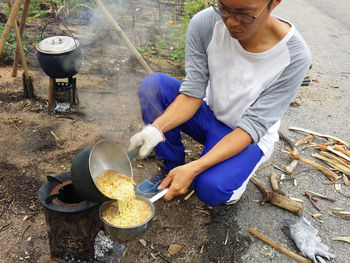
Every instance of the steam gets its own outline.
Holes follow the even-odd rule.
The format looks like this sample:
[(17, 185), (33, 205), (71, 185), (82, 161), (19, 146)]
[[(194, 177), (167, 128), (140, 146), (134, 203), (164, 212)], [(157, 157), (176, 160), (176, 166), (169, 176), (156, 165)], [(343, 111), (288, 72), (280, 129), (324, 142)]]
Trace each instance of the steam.
[[(143, 126), (138, 95), (139, 87), (142, 81), (147, 75), (146, 71), (137, 59), (133, 57), (132, 53), (119, 35), (113, 28), (109, 21), (104, 17), (97, 6), (88, 24), (75, 34), (79, 40), (83, 55), (82, 67), (76, 76), (80, 105), (90, 120), (99, 124), (100, 129), (106, 137), (113, 139), (127, 146), (130, 137)], [(158, 1), (151, 0), (127, 1), (120, 0), (111, 2), (103, 1), (106, 8), (136, 48), (146, 45), (158, 31), (159, 23), (159, 10)], [(163, 71), (157, 60), (152, 60), (153, 64), (147, 61), (153, 71)], [(172, 14), (168, 11), (163, 11), (161, 21), (167, 21)]]

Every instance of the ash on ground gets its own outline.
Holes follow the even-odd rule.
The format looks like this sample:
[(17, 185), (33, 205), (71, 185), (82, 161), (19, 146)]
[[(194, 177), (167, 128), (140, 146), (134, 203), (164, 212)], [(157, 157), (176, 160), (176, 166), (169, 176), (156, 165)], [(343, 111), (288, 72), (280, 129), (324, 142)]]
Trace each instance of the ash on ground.
[(123, 253), (126, 247), (125, 244), (121, 243), (117, 243), (113, 242), (109, 235), (107, 234), (102, 230), (100, 230), (96, 236), (95, 241), (94, 247), (95, 253), (95, 258), (100, 261), (102, 262), (111, 263), (120, 263), (122, 259)]

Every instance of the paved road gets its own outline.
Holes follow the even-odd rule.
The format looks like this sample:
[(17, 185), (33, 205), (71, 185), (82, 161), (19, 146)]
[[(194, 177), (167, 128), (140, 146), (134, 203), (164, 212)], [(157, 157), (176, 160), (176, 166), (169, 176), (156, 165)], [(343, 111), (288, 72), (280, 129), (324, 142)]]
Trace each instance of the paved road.
[(307, 3), (310, 5), (315, 7), (318, 11), (320, 13), (324, 14), (329, 17), (335, 20), (345, 28), (350, 31), (350, 14), (349, 16), (350, 8), (350, 2), (347, 0), (339, 0), (334, 2), (325, 0), (304, 0), (303, 2)]
[[(306, 128), (326, 134), (347, 138), (350, 134), (350, 44), (350, 4), (349, 0), (341, 0), (334, 2), (323, 0), (284, 0), (274, 12), (274, 14), (291, 21), (302, 35), (309, 46), (313, 55), (312, 69), (308, 72), (313, 82), (307, 87), (301, 87), (295, 99), (301, 105), (297, 107), (290, 107), (282, 119), (282, 129), (289, 137), (295, 141), (302, 138), (304, 134), (289, 131), (289, 127), (294, 126)], [(336, 205), (348, 209), (350, 200), (336, 193), (332, 187), (326, 185), (327, 179), (318, 171), (301, 174), (297, 175), (298, 187), (289, 182), (282, 185), (283, 190), (291, 196), (304, 200), (304, 216), (317, 228), (322, 239), (338, 257), (331, 262), (349, 262), (350, 255), (349, 244), (340, 242), (332, 241), (330, 237), (341, 236), (350, 236), (348, 221), (335, 218), (327, 214), (333, 205), (326, 202), (320, 202), (324, 216), (320, 219), (313, 219), (312, 214), (318, 213), (303, 196), (303, 191), (308, 190), (326, 194), (338, 200)], [(297, 252), (297, 250), (293, 243), (280, 230), (285, 217), (297, 221), (298, 217), (271, 206), (260, 206), (252, 200), (261, 198), (261, 195), (254, 186), (250, 183), (243, 198), (232, 211), (232, 217), (236, 217), (239, 235), (248, 236), (247, 227), (253, 227), (277, 242)], [(253, 238), (253, 242), (243, 257), (237, 262), (295, 262), (272, 249), (259, 240)], [(271, 160), (277, 160), (278, 165), (288, 164), (289, 158), (281, 151), (283, 144), (278, 142)], [(265, 185), (269, 186), (268, 175), (276, 169), (268, 167), (257, 174), (258, 178), (264, 181)], [(302, 152), (305, 157), (312, 158), (312, 151), (307, 150)], [(299, 163), (297, 172), (311, 167)], [(343, 186), (344, 191), (350, 192), (349, 187)], [(324, 142), (321, 138), (315, 142)]]

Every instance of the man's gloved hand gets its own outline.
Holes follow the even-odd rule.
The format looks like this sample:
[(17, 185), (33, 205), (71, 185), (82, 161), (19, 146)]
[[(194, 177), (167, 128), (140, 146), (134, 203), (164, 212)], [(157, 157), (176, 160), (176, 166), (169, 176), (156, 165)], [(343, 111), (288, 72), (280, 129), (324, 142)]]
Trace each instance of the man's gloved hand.
[(293, 239), (296, 245), (301, 252), (306, 257), (310, 259), (315, 263), (322, 262), (326, 262), (322, 257), (326, 258), (328, 261), (336, 256), (328, 251), (328, 247), (324, 244), (322, 242), (319, 236), (317, 236), (318, 230), (313, 227), (309, 221), (308, 221), (303, 217), (296, 222), (294, 222), (288, 219), (284, 220), (284, 225), (282, 229), (283, 232)]
[(150, 124), (145, 126), (142, 131), (138, 132), (138, 133), (131, 137), (130, 142), (129, 148), (128, 150), (130, 151), (134, 149), (139, 146), (141, 146), (139, 152), (139, 159), (143, 159), (149, 155), (155, 146), (156, 146), (161, 142), (165, 142), (165, 138), (162, 132), (159, 128), (154, 125)]

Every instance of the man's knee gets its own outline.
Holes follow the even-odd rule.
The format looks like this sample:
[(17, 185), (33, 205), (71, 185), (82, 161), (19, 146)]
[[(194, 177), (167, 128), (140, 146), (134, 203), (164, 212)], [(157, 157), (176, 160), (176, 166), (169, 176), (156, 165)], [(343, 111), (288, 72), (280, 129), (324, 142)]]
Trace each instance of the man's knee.
[(221, 187), (221, 185), (214, 182), (206, 177), (202, 177), (204, 178), (195, 178), (200, 180), (195, 180), (192, 185), (195, 191), (197, 197), (203, 202), (207, 204), (212, 206), (216, 206), (224, 203), (229, 199), (232, 194), (232, 192), (227, 191)]

